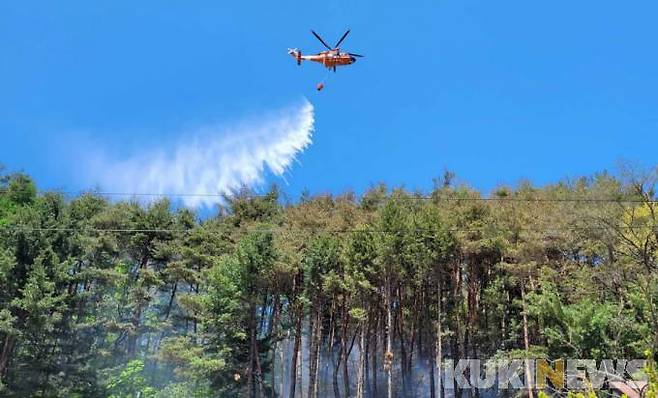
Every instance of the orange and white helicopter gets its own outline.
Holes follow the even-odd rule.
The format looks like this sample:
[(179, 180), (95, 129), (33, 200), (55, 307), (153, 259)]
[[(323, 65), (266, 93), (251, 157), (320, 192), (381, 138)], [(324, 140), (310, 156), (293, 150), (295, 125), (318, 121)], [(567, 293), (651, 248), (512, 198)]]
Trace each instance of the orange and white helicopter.
[(293, 49), (289, 49), (288, 52), (292, 57), (296, 59), (298, 65), (301, 65), (302, 60), (317, 62), (322, 64), (329, 69), (331, 69), (335, 72), (337, 66), (344, 66), (353, 64), (356, 60), (357, 57), (364, 57), (361, 55), (348, 52), (341, 52), (339, 47), (351, 30), (347, 30), (343, 36), (341, 37), (333, 48), (328, 45), (317, 33), (311, 30), (311, 33), (328, 49), (315, 55), (302, 55), (301, 51), (295, 48)]

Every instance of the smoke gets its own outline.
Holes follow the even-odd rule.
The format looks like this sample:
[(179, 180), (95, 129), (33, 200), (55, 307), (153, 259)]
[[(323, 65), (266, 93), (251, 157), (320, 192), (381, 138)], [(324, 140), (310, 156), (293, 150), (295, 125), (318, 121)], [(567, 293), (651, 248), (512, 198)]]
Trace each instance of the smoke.
[(232, 127), (218, 126), (207, 126), (184, 134), (174, 148), (160, 148), (130, 156), (125, 159), (112, 159), (105, 156), (95, 156), (90, 171), (103, 189), (114, 192), (126, 192), (139, 194), (178, 195), (185, 206), (194, 207), (210, 207), (221, 201), (221, 197), (212, 195), (230, 194), (243, 187), (253, 187), (262, 184), (268, 171), (277, 176), (283, 175), (299, 153), (311, 144), (314, 127), (314, 108), (310, 102), (305, 101), (299, 105), (280, 110), (258, 118), (244, 121)]

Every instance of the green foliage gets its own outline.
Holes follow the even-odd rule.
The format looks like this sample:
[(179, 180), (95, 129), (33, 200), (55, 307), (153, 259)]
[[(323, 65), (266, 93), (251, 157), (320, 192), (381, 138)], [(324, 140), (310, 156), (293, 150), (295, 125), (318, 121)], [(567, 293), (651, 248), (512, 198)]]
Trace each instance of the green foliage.
[(634, 342), (641, 341), (643, 335), (647, 331), (640, 325), (634, 324), (635, 313), (612, 302), (600, 302), (593, 297), (570, 304), (565, 303), (553, 285), (544, 284), (541, 292), (530, 297), (530, 313), (540, 319), (543, 325), (542, 333), (546, 339), (549, 350), (553, 356), (565, 358), (590, 358), (600, 360), (606, 358), (619, 357), (625, 353), (617, 350), (619, 345), (625, 348), (626, 353), (637, 356), (640, 352), (633, 352), (635, 347)]
[(597, 396), (595, 392), (594, 391), (590, 391), (586, 393), (569, 391), (567, 395), (567, 398), (597, 398)]
[(643, 398), (658, 398), (658, 369), (656, 366), (656, 362), (650, 350), (646, 352), (647, 362), (644, 372), (647, 374), (647, 385), (646, 392)]
[(154, 398), (207, 398), (214, 397), (213, 390), (209, 385), (199, 385), (187, 382), (182, 383), (173, 383), (169, 384), (163, 389), (156, 392)]
[(110, 398), (135, 398), (140, 397), (149, 398), (153, 398), (157, 395), (155, 389), (147, 385), (144, 373), (144, 363), (140, 360), (132, 360), (125, 365), (117, 369), (114, 373), (109, 375), (106, 387)]
[[(289, 368), (296, 354), (305, 391), (317, 387), (318, 396), (331, 395), (331, 389), (349, 397), (358, 383), (359, 366), (369, 366), (368, 382), (387, 380), (384, 368), (389, 366), (398, 397), (423, 395), (411, 381), (426, 380), (428, 365), (436, 361), (439, 334), (444, 356), (515, 358), (637, 358), (647, 349), (658, 350), (658, 245), (656, 241), (655, 181), (648, 178), (627, 181), (605, 174), (538, 188), (528, 183), (496, 189), (493, 196), (501, 200), (481, 201), (479, 192), (455, 184), (449, 173), (428, 196), (378, 185), (358, 200), (354, 194), (306, 196), (297, 204), (281, 205), (276, 187), (261, 197), (245, 190), (229, 200), (216, 216), (201, 221), (191, 210), (174, 209), (166, 199), (143, 205), (132, 202), (112, 203), (91, 193), (69, 200), (55, 193), (38, 193), (31, 179), (23, 175), (0, 175), (0, 395), (12, 398), (26, 396), (87, 397), (159, 397), (283, 396), (298, 377)], [(615, 203), (565, 200), (602, 197), (634, 200)], [(656, 387), (655, 364), (648, 368), (654, 398)], [(391, 339), (391, 353), (381, 349), (387, 338)], [(309, 386), (313, 367), (318, 386)]]
[(25, 205), (32, 203), (36, 197), (36, 186), (30, 177), (22, 174), (17, 174), (10, 177), (7, 186), (6, 196), (9, 202), (18, 205), (18, 206)]
[(173, 372), (180, 380), (190, 380), (201, 383), (224, 369), (226, 365), (223, 359), (214, 357), (205, 352), (203, 347), (194, 343), (191, 339), (183, 336), (165, 338), (161, 344), (158, 354), (159, 359), (174, 366)]

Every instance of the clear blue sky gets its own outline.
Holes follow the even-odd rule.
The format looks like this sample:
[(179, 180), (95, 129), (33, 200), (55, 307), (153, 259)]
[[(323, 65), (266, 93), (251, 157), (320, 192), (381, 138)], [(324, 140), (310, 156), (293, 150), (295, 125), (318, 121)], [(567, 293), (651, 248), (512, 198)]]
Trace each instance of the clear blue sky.
[[(650, 165), (658, 161), (658, 54), (656, 50), (658, 3), (650, 1), (621, 2), (603, 1), (442, 1), (305, 1), (301, 2), (205, 1), (168, 2), (156, 1), (2, 1), (0, 7), (0, 164), (33, 174), (43, 188), (84, 189), (83, 183), (72, 178), (77, 158), (61, 155), (77, 145), (80, 135), (120, 153), (159, 145), (194, 124), (238, 120), (245, 115), (282, 106), (306, 96), (316, 107), (315, 140), (287, 175), (283, 189), (294, 196), (306, 187), (312, 192), (360, 191), (379, 181), (411, 188), (430, 188), (432, 179), (447, 168), (481, 190), (527, 178), (540, 184), (611, 168), (622, 158)], [(295, 46), (307, 53), (322, 50), (308, 30), (312, 27), (332, 43), (349, 27), (353, 30), (342, 47), (367, 57), (331, 76), (324, 91), (317, 93), (313, 86), (327, 74), (321, 66), (310, 63), (298, 68), (285, 50)]]

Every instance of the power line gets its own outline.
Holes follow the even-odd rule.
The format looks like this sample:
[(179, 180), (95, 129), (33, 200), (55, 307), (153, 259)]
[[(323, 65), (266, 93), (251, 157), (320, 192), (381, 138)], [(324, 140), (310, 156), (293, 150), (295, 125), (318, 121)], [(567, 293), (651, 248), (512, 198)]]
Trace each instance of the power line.
[[(428, 200), (458, 202), (460, 201), (505, 202), (576, 202), (585, 203), (589, 202), (596, 203), (645, 203), (658, 204), (658, 199), (603, 198), (531, 198), (509, 197), (461, 197), (451, 196), (416, 195), (401, 198), (397, 198), (392, 196), (387, 196), (383, 199), (418, 200)], [(235, 197), (235, 194), (227, 193), (174, 193), (124, 192), (119, 192), (84, 190), (79, 191), (63, 190), (39, 190), (39, 194), (55, 193), (74, 196), (90, 195), (94, 195), (102, 197), (175, 197), (226, 198)], [(264, 198), (270, 196), (266, 194), (248, 194), (246, 198)], [(5, 193), (11, 191), (6, 188), (0, 188), (0, 193)], [(319, 195), (315, 197), (325, 197), (329, 195)], [(367, 199), (363, 195), (360, 200)]]
[[(54, 227), (27, 227), (11, 225), (1, 225), (0, 229), (24, 232), (70, 232), (89, 233), (93, 232), (138, 233), (189, 233), (195, 229), (151, 228), (76, 228)], [(483, 228), (446, 228), (442, 231), (471, 233), (496, 231), (511, 232), (544, 232), (548, 233), (552, 232), (599, 231), (619, 229), (624, 230), (647, 229), (651, 229), (656, 227), (638, 226), (619, 226), (615, 227), (605, 226), (589, 226), (585, 227), (534, 228), (519, 228), (509, 229), (481, 227)], [(379, 233), (383, 234), (412, 233), (425, 233), (432, 234), (440, 232), (440, 230), (420, 229), (394, 230), (372, 229), (337, 229), (325, 230), (320, 228), (302, 227), (287, 228), (285, 227), (267, 228), (266, 229), (254, 228), (249, 232), (275, 233), (296, 231), (321, 232), (330, 234), (347, 233)]]

